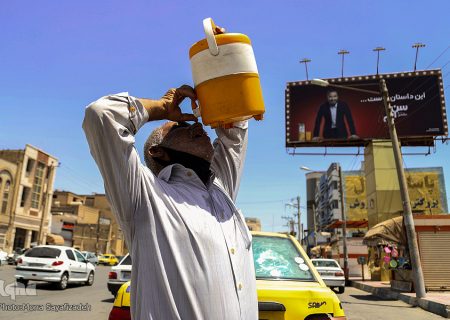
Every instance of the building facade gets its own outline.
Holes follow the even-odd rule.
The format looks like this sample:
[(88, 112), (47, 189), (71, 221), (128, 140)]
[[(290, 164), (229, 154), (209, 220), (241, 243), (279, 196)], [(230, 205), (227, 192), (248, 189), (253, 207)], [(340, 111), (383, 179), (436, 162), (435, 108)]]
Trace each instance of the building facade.
[(51, 210), (52, 216), (52, 233), (57, 234), (64, 238), (64, 244), (68, 246), (74, 247), (82, 251), (96, 252), (97, 254), (104, 253), (111, 253), (117, 255), (123, 255), (127, 253), (124, 238), (122, 232), (113, 215), (109, 203), (104, 194), (83, 195), (79, 195), (66, 191), (55, 191)]
[[(341, 171), (338, 163), (332, 163), (326, 172), (323, 172), (319, 179), (316, 172), (312, 180), (316, 182), (316, 188), (310, 188), (307, 174), (307, 193), (315, 191), (315, 194), (307, 194), (308, 199), (314, 198), (315, 200), (312, 206), (315, 210), (311, 221), (318, 235), (322, 232), (329, 232), (331, 236), (326, 244), (321, 243), (318, 239), (308, 239), (308, 244), (311, 250), (316, 244), (331, 248), (329, 254), (343, 265), (344, 260), (343, 239), (343, 222), (342, 207), (345, 211), (347, 251), (350, 276), (361, 276), (361, 268), (356, 261), (359, 256), (368, 256), (367, 246), (361, 242), (371, 223), (378, 223), (391, 217), (400, 216), (402, 211), (397, 209), (398, 182), (395, 171), (384, 172), (379, 170), (376, 175), (372, 174), (371, 166), (366, 167), (363, 162), (360, 170), (350, 171)], [(428, 168), (410, 168), (405, 170), (410, 198), (413, 211), (416, 215), (440, 215), (448, 212), (443, 171), (442, 167), (432, 167)], [(367, 269), (364, 276), (368, 276)], [(319, 251), (316, 247), (313, 251)]]
[(307, 226), (308, 234), (312, 234), (315, 230), (315, 226), (317, 225), (316, 220), (316, 199), (317, 189), (321, 178), (324, 172), (318, 171), (308, 172), (306, 175), (307, 202)]
[(58, 160), (53, 156), (33, 146), (27, 144), (24, 149), (16, 150), (0, 150), (0, 248), (10, 253), (16, 248), (27, 248), (34, 244), (45, 244), (49, 232), (51, 199), (53, 194), (53, 187)]
[(250, 231), (261, 231), (261, 222), (259, 218), (246, 217), (245, 220), (246, 223)]
[[(389, 192), (385, 192), (384, 202), (380, 206), (369, 196), (364, 167), (362, 164), (361, 170), (347, 171), (342, 171), (342, 177), (343, 187), (340, 186), (339, 164), (334, 163), (317, 179), (318, 172), (314, 172), (315, 176), (311, 180), (316, 182), (316, 188), (309, 187), (307, 174), (307, 199), (314, 198), (314, 203), (310, 205), (314, 210), (314, 214), (308, 214), (308, 227), (310, 223), (317, 231), (332, 231), (341, 227), (338, 221), (342, 221), (342, 204), (345, 210), (347, 225), (351, 233), (356, 231), (352, 229), (367, 229), (370, 212), (374, 211), (373, 215), (382, 215), (385, 207), (392, 203), (392, 199), (388, 198)], [(414, 214), (432, 215), (448, 213), (444, 176), (442, 167), (430, 167), (426, 168), (411, 168), (404, 170), (407, 180), (408, 190)], [(382, 216), (375, 219), (377, 223), (384, 221)], [(401, 211), (397, 211), (395, 216), (401, 215)], [(343, 194), (341, 199), (341, 189)]]

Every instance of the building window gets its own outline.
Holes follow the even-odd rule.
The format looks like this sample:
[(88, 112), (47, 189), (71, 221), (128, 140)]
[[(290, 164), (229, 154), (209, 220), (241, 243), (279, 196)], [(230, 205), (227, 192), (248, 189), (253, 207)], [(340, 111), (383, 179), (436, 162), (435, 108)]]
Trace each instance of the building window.
[(27, 202), (27, 201), (29, 197), (30, 192), (30, 188), (26, 187), (23, 187), (21, 199), (20, 206), (23, 207), (24, 207)]
[(331, 184), (331, 189), (333, 190), (337, 190), (338, 189), (338, 185), (337, 181), (333, 181)]
[(42, 190), (42, 186), (45, 168), (44, 164), (39, 162), (37, 166), (34, 180), (32, 196), (31, 203), (31, 207), (35, 209), (39, 209), (39, 204), (41, 196)]
[[(7, 210), (9, 197), (10, 186), (10, 182), (11, 181), (7, 180), (3, 189), (3, 197), (1, 209), (1, 213), (4, 214), (5, 214)], [(0, 186), (1, 184), (1, 179), (0, 181)]]
[(333, 200), (331, 203), (331, 208), (334, 209), (339, 209), (339, 204), (337, 200)]
[(26, 168), (26, 176), (29, 176), (32, 171), (34, 166), (35, 160), (28, 158)]
[(48, 180), (50, 176), (52, 167), (50, 166), (48, 166), (47, 169), (46, 176), (46, 180)]

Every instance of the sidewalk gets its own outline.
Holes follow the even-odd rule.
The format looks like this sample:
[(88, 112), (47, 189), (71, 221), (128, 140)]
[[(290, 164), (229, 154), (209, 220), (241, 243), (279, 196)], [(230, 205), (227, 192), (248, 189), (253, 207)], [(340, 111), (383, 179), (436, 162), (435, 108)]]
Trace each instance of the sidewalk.
[(350, 279), (349, 281), (351, 286), (364, 291), (369, 292), (376, 296), (384, 298), (390, 298), (400, 300), (414, 306), (418, 306), (425, 310), (436, 314), (446, 318), (450, 318), (450, 291), (442, 292), (436, 292), (430, 291), (425, 298), (418, 299), (415, 297), (415, 293), (408, 293), (391, 290), (389, 282), (373, 281), (361, 281), (361, 279)]

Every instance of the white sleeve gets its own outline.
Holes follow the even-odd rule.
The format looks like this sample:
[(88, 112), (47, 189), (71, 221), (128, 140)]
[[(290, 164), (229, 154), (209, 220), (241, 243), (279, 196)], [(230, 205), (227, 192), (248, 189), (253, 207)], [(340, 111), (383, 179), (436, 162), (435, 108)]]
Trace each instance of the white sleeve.
[(214, 142), (214, 155), (212, 163), (212, 168), (217, 178), (229, 195), (232, 200), (235, 201), (238, 191), (246, 154), (248, 139), (248, 121), (242, 121), (234, 124), (233, 128), (227, 129), (218, 128), (216, 131), (218, 137)]
[(133, 217), (143, 192), (142, 177), (144, 169), (135, 146), (135, 135), (139, 128), (148, 121), (148, 113), (139, 101), (125, 93), (106, 96), (90, 104), (86, 109), (83, 127), (89, 146), (91, 154), (96, 162), (104, 181), (106, 196), (129, 244), (133, 233)]

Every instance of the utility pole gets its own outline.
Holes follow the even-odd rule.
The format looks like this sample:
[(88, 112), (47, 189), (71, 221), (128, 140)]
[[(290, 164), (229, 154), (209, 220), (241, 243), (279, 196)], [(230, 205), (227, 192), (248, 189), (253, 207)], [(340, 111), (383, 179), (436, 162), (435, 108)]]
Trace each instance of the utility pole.
[(350, 52), (344, 49), (343, 49), (338, 52), (339, 55), (342, 55), (341, 66), (341, 77), (343, 77), (344, 73), (344, 57), (345, 55), (350, 53)]
[(425, 44), (421, 43), (416, 43), (412, 45), (412, 48), (416, 48), (415, 62), (414, 65), (414, 71), (416, 71), (416, 69), (418, 57), (419, 48), (421, 48), (425, 47)]
[(297, 196), (296, 198), (297, 202), (296, 206), (298, 211), (297, 210), (297, 214), (298, 232), (299, 232), (298, 237), (299, 243), (302, 244), (303, 233), (301, 221), (301, 217), (300, 200), (300, 196)]
[(347, 223), (345, 207), (344, 199), (343, 178), (341, 166), (342, 165), (338, 164), (338, 168), (340, 183), (340, 193), (341, 207), (342, 223), (343, 243), (344, 265), (344, 271), (345, 279), (347, 282), (349, 276), (348, 259), (347, 238), (347, 229), (346, 227)]
[(97, 224), (96, 241), (96, 253), (97, 257), (99, 253), (99, 247), (100, 249), (99, 243), (100, 231), (101, 215), (100, 211), (99, 210)]
[[(300, 244), (302, 244), (302, 230), (301, 217), (300, 200), (300, 196), (298, 196), (295, 198), (296, 202), (294, 203), (292, 203), (292, 201), (295, 199), (291, 199), (291, 202), (287, 204), (286, 205), (297, 209), (297, 213), (293, 215), (297, 217), (297, 219), (298, 237), (297, 237)], [(286, 217), (282, 217), (282, 218), (287, 220), (291, 219), (293, 223), (294, 226), (295, 222), (292, 218)]]
[(318, 246), (317, 245), (317, 233), (316, 218), (316, 214), (315, 203), (312, 204), (313, 214), (314, 231), (314, 247)]
[(403, 166), (401, 153), (393, 116), (393, 112), (390, 103), (389, 95), (385, 80), (381, 78), (380, 83), (380, 90), (382, 94), (392, 145), (400, 188), (403, 206), (403, 218), (406, 230), (408, 245), (413, 273), (414, 286), (417, 298), (422, 298), (426, 296), (423, 274), (417, 240), (414, 224), (407, 184)]
[(378, 76), (379, 72), (379, 65), (380, 51), (385, 51), (386, 49), (382, 47), (377, 47), (372, 50), (376, 52), (377, 52), (377, 64), (376, 73)]
[(295, 226), (294, 228), (295, 223), (292, 217), (290, 216), (282, 216), (282, 219), (287, 220), (287, 222), (286, 226), (290, 227), (289, 228), (289, 233), (290, 235), (294, 235), (295, 233)]
[(309, 80), (308, 73), (308, 69), (307, 65), (310, 61), (311, 63), (311, 60), (307, 58), (305, 58), (303, 59), (298, 62), (306, 64), (305, 65), (306, 76), (306, 80)]

